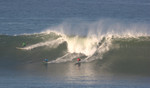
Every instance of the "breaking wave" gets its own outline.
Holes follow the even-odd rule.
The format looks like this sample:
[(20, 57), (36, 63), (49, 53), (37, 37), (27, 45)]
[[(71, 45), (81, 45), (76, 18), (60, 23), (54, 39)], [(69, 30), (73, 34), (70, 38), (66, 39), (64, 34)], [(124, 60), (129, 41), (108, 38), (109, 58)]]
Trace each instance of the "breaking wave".
[[(114, 71), (139, 72), (143, 72), (147, 74), (150, 73), (148, 69), (150, 61), (149, 56), (150, 58), (150, 39), (148, 26), (137, 26), (137, 24), (133, 26), (126, 27), (127, 25), (123, 26), (119, 23), (111, 24), (110, 25), (110, 27), (106, 27), (109, 25), (103, 25), (109, 22), (103, 22), (99, 21), (91, 24), (89, 23), (84, 23), (76, 24), (77, 27), (73, 27), (72, 29), (72, 24), (64, 23), (58, 26), (54, 27), (52, 27), (46, 30), (39, 33), (30, 34), (14, 35), (0, 35), (0, 61), (3, 62), (7, 62), (8, 64), (21, 63), (31, 63), (42, 62), (46, 57), (49, 61), (48, 64), (55, 63), (76, 62), (76, 58), (81, 58), (81, 62), (86, 63), (90, 63), (94, 61), (97, 61), (97, 63), (102, 65), (101, 67), (106, 69), (110, 69)], [(88, 31), (88, 33), (83, 34), (83, 30)], [(0, 66), (6, 65), (5, 63), (1, 63)], [(26, 43), (26, 46), (22, 46), (22, 43)], [(78, 33), (78, 34), (73, 30), (77, 29)], [(79, 34), (80, 30), (82, 30), (81, 33), (80, 32)], [(51, 30), (56, 30), (54, 31)], [(143, 69), (141, 70), (138, 69)]]
[[(23, 52), (27, 52), (27, 53), (28, 58), (33, 58), (31, 54), (31, 51), (33, 53), (38, 52), (42, 52), (42, 51), (46, 52), (46, 56), (42, 55), (42, 53), (38, 55), (37, 56), (36, 58), (40, 58), (41, 57), (46, 58), (50, 58), (49, 63), (59, 63), (63, 62), (72, 61), (76, 58), (80, 57), (82, 58), (82, 62), (90, 62), (97, 59), (103, 59), (103, 55), (111, 50), (116, 49), (120, 49), (120, 47), (122, 47), (123, 43), (122, 45), (123, 42), (128, 43), (129, 41), (133, 42), (133, 40), (140, 41), (145, 41), (149, 42), (150, 39), (149, 36), (128, 36), (126, 35), (122, 36), (109, 34), (105, 35), (99, 36), (94, 35), (85, 37), (81, 36), (67, 36), (67, 35), (52, 31), (50, 32), (49, 30), (49, 32), (29, 35), (21, 35), (15, 36), (1, 35), (1, 51), (1, 56), (5, 56), (2, 54), (7, 51), (7, 55), (12, 54), (11, 52), (9, 54), (9, 51), (12, 51), (14, 53), (15, 51), (16, 53), (12, 55), (15, 56), (14, 58), (19, 55), (14, 55), (17, 54), (23, 55)], [(22, 42), (26, 42), (27, 44), (25, 47), (21, 46)], [(48, 56), (52, 54), (49, 53), (53, 53), (55, 55), (53, 56)], [(126, 45), (130, 47), (130, 43)], [(119, 41), (119, 43), (117, 42), (115, 41)], [(21, 53), (17, 53), (17, 52), (20, 52)], [(30, 54), (28, 54), (29, 53), (30, 51)]]

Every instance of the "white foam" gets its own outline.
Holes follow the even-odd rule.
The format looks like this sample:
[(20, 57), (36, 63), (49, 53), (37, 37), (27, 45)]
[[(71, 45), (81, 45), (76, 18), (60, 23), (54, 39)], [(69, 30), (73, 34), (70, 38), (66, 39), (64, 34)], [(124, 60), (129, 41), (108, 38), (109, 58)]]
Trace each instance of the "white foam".
[(97, 47), (97, 49), (93, 55), (89, 56), (83, 60), (81, 61), (86, 62), (90, 62), (97, 59), (102, 59), (102, 58), (104, 54), (105, 53), (109, 51), (111, 47), (112, 43), (112, 36), (108, 36), (104, 38), (106, 39), (103, 41), (104, 36), (103, 38), (102, 36), (100, 42), (101, 40), (101, 45)]
[(86, 55), (87, 56), (92, 55), (96, 50), (96, 46), (98, 41), (97, 38), (91, 37), (86, 38), (88, 37), (80, 37), (76, 36), (74, 37), (66, 37), (65, 40), (67, 43), (68, 52), (73, 53), (81, 53)]
[(27, 46), (21, 49), (28, 50), (32, 50), (32, 49), (44, 46), (48, 46), (52, 48), (56, 48), (56, 47), (60, 45), (58, 44), (60, 44), (65, 41), (61, 38), (58, 38), (58, 39), (51, 41), (42, 42), (28, 46)]
[(76, 54), (68, 53), (64, 55), (65, 56), (60, 57), (55, 60), (53, 60), (47, 63), (59, 63), (71, 61), (75, 58), (80, 57), (82, 55), (80, 54)]

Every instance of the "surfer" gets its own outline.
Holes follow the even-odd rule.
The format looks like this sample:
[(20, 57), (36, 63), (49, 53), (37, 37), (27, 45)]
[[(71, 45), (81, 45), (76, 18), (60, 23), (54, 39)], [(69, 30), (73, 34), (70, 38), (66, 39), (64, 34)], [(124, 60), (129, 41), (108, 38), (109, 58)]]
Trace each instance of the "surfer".
[(46, 69), (48, 69), (48, 59), (44, 59), (43, 62), (44, 66), (45, 64)]
[(77, 58), (77, 59), (78, 64), (81, 60), (80, 58)]
[(26, 45), (25, 41), (24, 43), (23, 41), (22, 46), (25, 47)]
[(80, 64), (81, 59), (79, 58), (77, 58), (77, 62), (74, 64), (77, 65), (80, 67), (81, 63)]
[(48, 59), (44, 59), (44, 62), (48, 62)]

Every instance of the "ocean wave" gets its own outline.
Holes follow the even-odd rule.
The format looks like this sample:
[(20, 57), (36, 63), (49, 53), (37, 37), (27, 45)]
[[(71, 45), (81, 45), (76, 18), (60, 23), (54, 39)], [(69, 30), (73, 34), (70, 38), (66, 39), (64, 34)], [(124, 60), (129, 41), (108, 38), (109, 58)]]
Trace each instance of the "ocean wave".
[[(64, 34), (57, 32), (51, 32), (47, 33), (43, 33), (28, 35), (20, 35), (16, 36), (4, 35), (0, 35), (0, 61), (3, 62), (11, 62), (8, 64), (21, 63), (31, 63), (42, 62), (46, 57), (49, 61), (48, 64), (54, 63), (58, 63), (75, 62), (77, 58), (81, 58), (81, 63), (89, 63), (93, 61), (97, 61), (98, 64), (101, 64), (101, 68), (113, 71), (114, 72), (139, 72), (150, 73), (147, 68), (148, 66), (149, 68), (150, 58), (149, 60), (150, 54), (149, 56), (150, 48), (150, 36), (144, 36), (146, 35), (139, 36), (135, 35), (137, 36), (131, 35), (133, 36), (123, 35), (125, 36), (118, 35), (114, 35), (110, 34), (99, 36), (76, 36), (72, 36)], [(22, 46), (22, 42), (26, 42), (26, 47)], [(5, 63), (1, 63), (1, 65), (3, 64)]]
[[(54, 59), (61, 58), (65, 56), (67, 54), (69, 54), (71, 59), (71, 55), (75, 54), (81, 54), (87, 58), (83, 58), (84, 63), (85, 62), (89, 62), (98, 59), (103, 59), (103, 55), (111, 50), (115, 49), (119, 49), (123, 47), (128, 47), (132, 45), (133, 43), (137, 43), (137, 45), (133, 45), (136, 47), (139, 43), (142, 46), (141, 42), (148, 42), (150, 41), (150, 37), (148, 36), (142, 35), (144, 36), (122, 35), (124, 36), (118, 35), (114, 35), (110, 34), (99, 36), (89, 36), (85, 37), (79, 36), (70, 36), (57, 32), (52, 32), (52, 31), (50, 32), (42, 33), (30, 35), (23, 35), (13, 36), (5, 35), (1, 35), (0, 39), (1, 41), (1, 50), (3, 49), (2, 53), (6, 52), (7, 52), (8, 55), (10, 53), (7, 51), (22, 52), (37, 52), (36, 50), (42, 49), (41, 50), (41, 51), (48, 50), (52, 52), (54, 52), (50, 50), (55, 50), (55, 49), (61, 53), (62, 53), (62, 56), (58, 57), (54, 57)], [(26, 42), (27, 45), (24, 47), (20, 45), (24, 42)], [(61, 45), (65, 46), (60, 49), (62, 50), (59, 50), (59, 48)], [(16, 55), (14, 56), (17, 56), (17, 53), (15, 53)], [(73, 61), (71, 60), (73, 59), (69, 60), (67, 61)], [(64, 55), (64, 51), (66, 52)], [(0, 55), (4, 56), (2, 54)], [(45, 58), (50, 58), (48, 57), (47, 57)], [(68, 55), (66, 56), (68, 57)], [(38, 58), (37, 56), (36, 58)], [(42, 54), (41, 55), (42, 57)]]

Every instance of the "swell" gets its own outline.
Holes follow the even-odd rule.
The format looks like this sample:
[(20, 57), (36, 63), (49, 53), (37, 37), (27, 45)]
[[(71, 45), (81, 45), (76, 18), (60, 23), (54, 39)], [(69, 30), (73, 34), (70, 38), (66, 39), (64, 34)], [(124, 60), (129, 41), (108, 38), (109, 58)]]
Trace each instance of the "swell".
[(133, 38), (121, 39), (117, 39), (114, 41), (113, 42), (115, 49), (112, 49), (104, 55), (103, 60), (99, 61), (103, 64), (102, 65), (101, 67), (114, 73), (114, 72), (117, 73), (136, 74), (134, 75), (149, 75), (150, 73), (149, 68), (150, 64), (150, 53), (149, 55), (150, 49), (150, 37), (140, 37), (138, 38)]

